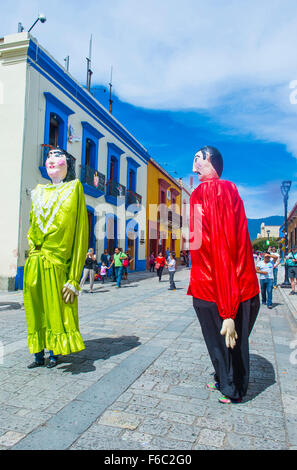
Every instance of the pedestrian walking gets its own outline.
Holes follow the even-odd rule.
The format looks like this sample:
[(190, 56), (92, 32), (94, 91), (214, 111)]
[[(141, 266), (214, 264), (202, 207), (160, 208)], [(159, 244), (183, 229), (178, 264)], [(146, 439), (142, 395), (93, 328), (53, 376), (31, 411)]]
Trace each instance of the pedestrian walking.
[(164, 267), (167, 263), (165, 258), (162, 253), (161, 251), (156, 259), (155, 257), (155, 267), (157, 271), (157, 275), (159, 279), (159, 282), (161, 282), (162, 275)]
[(94, 252), (93, 248), (89, 248), (86, 258), (83, 272), (83, 276), (81, 281), (80, 284), (80, 288), (82, 289), (88, 277), (89, 277), (90, 283), (90, 287), (89, 292), (93, 294), (93, 289), (95, 272), (97, 268), (97, 263), (96, 256)]
[(135, 258), (132, 258), (127, 250), (125, 253), (127, 257), (128, 258), (126, 258), (122, 260), (123, 270), (123, 274), (122, 279), (124, 280), (128, 280), (128, 268), (130, 264), (134, 259)]
[(272, 258), (276, 260), (277, 256), (268, 252), (266, 252), (262, 261), (259, 261), (256, 266), (256, 271), (260, 276), (261, 293), (262, 299), (262, 304), (267, 306), (270, 310), (272, 307), (272, 297), (274, 278), (273, 272), (274, 266), (274, 262), (270, 260)]
[(169, 290), (176, 290), (176, 287), (174, 281), (174, 277), (176, 270), (176, 263), (175, 256), (171, 253), (169, 257), (169, 260), (167, 265), (169, 274), (169, 278), (170, 286)]
[(155, 258), (154, 253), (151, 253), (149, 261), (149, 263), (150, 269), (149, 267), (150, 272), (154, 272), (155, 268)]
[(116, 278), (115, 265), (113, 262), (114, 259), (113, 254), (111, 256), (110, 254), (109, 265), (110, 270), (108, 272), (109, 277), (112, 277), (112, 282), (116, 282)]
[(273, 271), (274, 279), (273, 288), (276, 289), (277, 287), (278, 269), (278, 267), (280, 263), (280, 255), (277, 251), (276, 247), (274, 246), (273, 245), (269, 251), (269, 252), (277, 256), (277, 258), (276, 259), (272, 257), (271, 260), (273, 262), (274, 266)]
[(295, 288), (297, 281), (297, 246), (294, 246), (285, 259), (285, 262), (288, 267), (288, 276), (290, 280), (291, 284), (291, 291), (288, 295), (296, 295)]
[(121, 287), (121, 282), (122, 278), (123, 268), (122, 260), (126, 259), (127, 255), (120, 250), (121, 249), (117, 247), (113, 256), (113, 260), (110, 266), (114, 266), (115, 271), (116, 283), (117, 283), (116, 287), (119, 288)]

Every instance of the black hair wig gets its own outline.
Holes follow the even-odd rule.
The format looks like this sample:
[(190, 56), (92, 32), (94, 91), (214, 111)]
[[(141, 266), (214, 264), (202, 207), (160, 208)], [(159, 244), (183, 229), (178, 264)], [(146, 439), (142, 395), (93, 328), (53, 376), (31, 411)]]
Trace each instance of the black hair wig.
[(221, 154), (215, 147), (209, 146), (205, 146), (199, 150), (203, 155), (203, 158), (206, 159), (207, 157), (207, 153), (209, 153), (210, 157), (210, 161), (212, 165), (215, 169), (219, 177), (221, 177), (223, 170), (223, 159)]
[(58, 147), (51, 147), (50, 149), (49, 147), (47, 158), (48, 156), (50, 151), (54, 151), (56, 152), (58, 151), (61, 156), (64, 155), (66, 156), (67, 168), (67, 173), (64, 182), (70, 181), (76, 179), (75, 166), (76, 159), (69, 153), (63, 149), (62, 149)]

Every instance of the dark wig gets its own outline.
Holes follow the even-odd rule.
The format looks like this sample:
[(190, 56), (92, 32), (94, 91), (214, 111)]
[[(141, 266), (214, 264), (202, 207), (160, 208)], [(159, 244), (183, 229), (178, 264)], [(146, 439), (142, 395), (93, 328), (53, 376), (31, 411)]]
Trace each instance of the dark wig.
[(221, 154), (215, 147), (209, 146), (205, 146), (199, 150), (203, 155), (203, 159), (207, 159), (207, 153), (209, 153), (210, 157), (210, 161), (212, 165), (215, 169), (219, 177), (221, 177), (223, 170), (223, 159)]
[(76, 159), (69, 153), (63, 149), (62, 149), (58, 147), (51, 147), (53, 148), (49, 148), (47, 156), (48, 157), (50, 151), (54, 151), (56, 152), (58, 151), (61, 156), (64, 155), (66, 156), (67, 168), (67, 173), (64, 182), (70, 181), (76, 179), (75, 166)]

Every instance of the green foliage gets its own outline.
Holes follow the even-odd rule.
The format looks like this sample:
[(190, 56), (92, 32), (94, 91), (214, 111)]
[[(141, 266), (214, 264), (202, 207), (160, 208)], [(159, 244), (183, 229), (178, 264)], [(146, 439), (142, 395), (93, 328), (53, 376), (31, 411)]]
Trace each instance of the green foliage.
[[(252, 241), (253, 250), (262, 252), (267, 250), (270, 245), (270, 247), (275, 246), (277, 249), (279, 245), (279, 238), (269, 238), (269, 240), (268, 239), (266, 238), (258, 238)], [(269, 242), (269, 246), (267, 242), (270, 241)]]

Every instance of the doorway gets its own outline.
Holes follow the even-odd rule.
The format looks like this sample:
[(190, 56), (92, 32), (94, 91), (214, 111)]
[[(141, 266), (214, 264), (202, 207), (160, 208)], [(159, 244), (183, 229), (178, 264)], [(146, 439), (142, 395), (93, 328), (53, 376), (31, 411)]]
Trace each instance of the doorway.
[(131, 238), (134, 236), (135, 236), (135, 232), (128, 232), (128, 248), (127, 248), (129, 256), (130, 256), (132, 260), (131, 261), (129, 265), (130, 270), (135, 270), (135, 239)]

